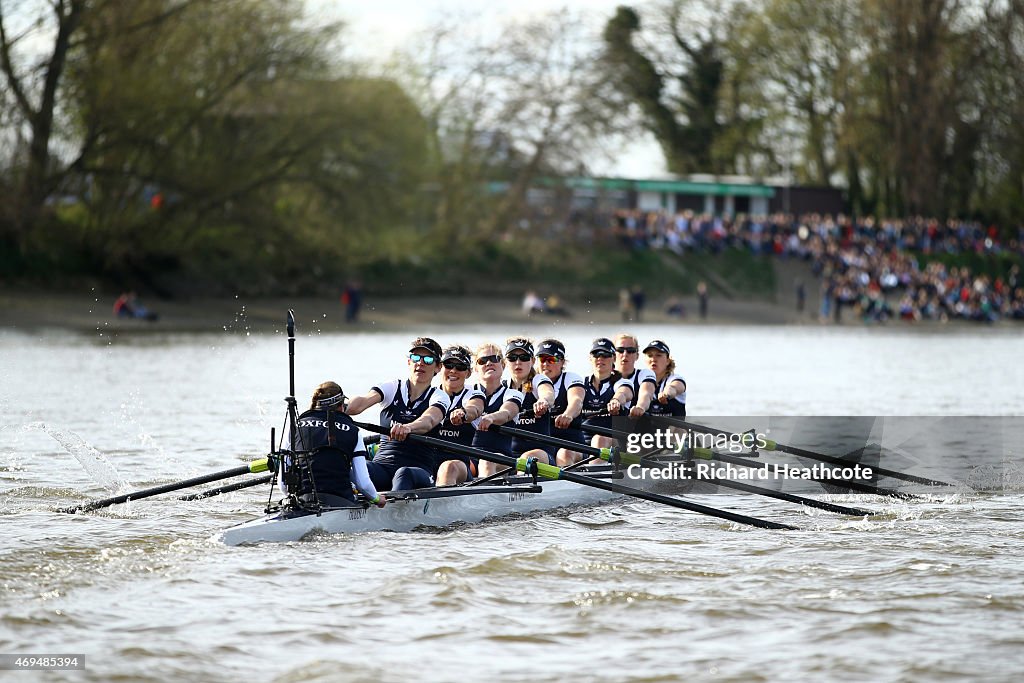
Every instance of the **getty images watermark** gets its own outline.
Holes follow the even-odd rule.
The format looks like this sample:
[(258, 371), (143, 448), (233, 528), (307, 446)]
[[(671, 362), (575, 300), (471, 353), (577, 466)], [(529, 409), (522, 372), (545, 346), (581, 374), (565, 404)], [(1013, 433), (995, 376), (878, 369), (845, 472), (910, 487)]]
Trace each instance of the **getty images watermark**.
[(858, 464), (844, 467), (816, 464), (811, 467), (799, 467), (783, 463), (763, 463), (759, 465), (735, 466), (730, 463), (710, 462), (714, 451), (725, 451), (731, 454), (743, 453), (749, 449), (760, 450), (767, 449), (770, 442), (765, 434), (753, 431), (740, 434), (705, 434), (692, 432), (680, 433), (666, 429), (645, 433), (634, 433), (627, 436), (626, 452), (634, 455), (646, 452), (669, 452), (682, 455), (691, 454), (696, 460), (688, 462), (652, 462), (647, 465), (632, 464), (627, 467), (627, 476), (633, 479), (697, 479), (764, 480), (782, 477), (790, 479), (829, 480), (872, 479), (874, 469)]

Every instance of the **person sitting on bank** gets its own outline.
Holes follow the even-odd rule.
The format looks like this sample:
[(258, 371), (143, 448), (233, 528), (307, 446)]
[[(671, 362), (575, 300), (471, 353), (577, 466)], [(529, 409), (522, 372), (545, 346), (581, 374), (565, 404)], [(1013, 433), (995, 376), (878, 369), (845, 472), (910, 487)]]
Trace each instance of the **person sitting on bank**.
[(113, 312), (116, 317), (125, 318), (143, 319), (154, 323), (158, 318), (158, 314), (150, 311), (138, 301), (136, 293), (133, 291), (122, 293), (115, 302), (113, 306)]
[(571, 313), (558, 296), (552, 293), (545, 300), (545, 306), (544, 310), (547, 314), (567, 317), (571, 317)]
[[(357, 503), (352, 489), (353, 484), (368, 501), (382, 508), (387, 501), (378, 492), (370, 478), (365, 457), (365, 447), (357, 428), (345, 411), (346, 396), (340, 386), (331, 380), (318, 386), (313, 394), (310, 409), (297, 416), (295, 435), (296, 451), (307, 452), (312, 476), (307, 472), (300, 472), (300, 491), (289, 491), (285, 469), (292, 463), (287, 458), (279, 478), (279, 486), (286, 495), (294, 494), (300, 504), (309, 504), (316, 500), (327, 507), (351, 507)], [(290, 434), (286, 433), (283, 448), (291, 451)]]
[(407, 380), (397, 379), (375, 385), (368, 393), (352, 398), (347, 408), (348, 415), (357, 415), (374, 405), (381, 404), (380, 425), (389, 429), (389, 435), (381, 439), (379, 450), (367, 469), (376, 487), (397, 491), (434, 486), (435, 462), (434, 448), (407, 438), (410, 434), (425, 434), (439, 425), (451, 408), (451, 399), (443, 389), (431, 385), (440, 368), (441, 347), (438, 342), (428, 337), (419, 337), (411, 343), (407, 357), (409, 376)]
[(524, 296), (522, 304), (522, 309), (525, 314), (529, 316), (538, 313), (545, 313), (545, 302), (532, 290), (528, 290)]

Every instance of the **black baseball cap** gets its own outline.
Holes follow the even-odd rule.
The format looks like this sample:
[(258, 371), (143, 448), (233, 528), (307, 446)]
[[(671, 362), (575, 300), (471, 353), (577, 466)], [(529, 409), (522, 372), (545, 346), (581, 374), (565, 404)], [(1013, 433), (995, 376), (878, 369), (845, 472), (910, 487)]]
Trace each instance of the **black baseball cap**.
[(419, 337), (412, 341), (409, 350), (410, 353), (418, 349), (427, 349), (436, 357), (441, 356), (441, 348), (439, 343), (433, 339), (428, 337)]
[(660, 340), (653, 340), (646, 345), (643, 349), (644, 353), (652, 349), (660, 351), (666, 354), (666, 355), (670, 355), (670, 351), (668, 346), (664, 342)]
[(516, 338), (508, 341), (505, 347), (504, 353), (506, 356), (514, 351), (521, 350), (532, 356), (534, 355), (534, 348), (532, 343), (530, 340), (523, 338)]
[(453, 360), (468, 366), (471, 364), (471, 359), (468, 350), (460, 346), (456, 345), (454, 346), (450, 346), (445, 349), (441, 358), (442, 363), (449, 360)]
[(565, 348), (561, 341), (553, 339), (546, 339), (541, 341), (537, 349), (537, 356), (547, 355), (556, 357), (560, 359), (565, 359)]
[(615, 348), (613, 342), (607, 338), (595, 338), (592, 343), (592, 347), (589, 353), (593, 353), (596, 351), (603, 351), (613, 355), (615, 354)]

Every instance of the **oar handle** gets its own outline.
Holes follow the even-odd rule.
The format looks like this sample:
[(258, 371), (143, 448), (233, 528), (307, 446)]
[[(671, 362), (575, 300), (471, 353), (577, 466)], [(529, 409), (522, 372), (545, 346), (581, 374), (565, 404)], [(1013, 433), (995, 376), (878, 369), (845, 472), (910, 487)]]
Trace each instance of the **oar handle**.
[[(525, 472), (530, 466), (527, 458), (515, 458), (432, 437), (416, 434), (409, 434), (406, 438), (412, 441), (421, 443), (462, 455), (475, 458), (487, 460), (512, 467), (521, 472)], [(546, 479), (557, 480), (561, 478), (561, 469), (544, 463), (536, 463), (537, 475)], [(390, 433), (389, 429), (376, 424), (354, 421), (355, 425), (362, 429), (386, 435)]]
[(215, 496), (220, 494), (257, 486), (271, 482), (274, 478), (274, 474), (270, 474), (251, 480), (245, 480), (212, 488), (193, 494), (180, 497), (178, 500), (187, 501), (199, 500)]
[(158, 486), (91, 502), (86, 504), (58, 509), (57, 512), (68, 513), (84, 512), (127, 502), (150, 497), (173, 491), (191, 487), (246, 474), (263, 472), (268, 470), (268, 458), (253, 461), (246, 465), (177, 482)]
[(510, 427), (506, 425), (491, 425), (487, 431), (495, 432), (551, 445), (589, 455), (593, 455), (606, 460), (614, 458), (618, 451), (618, 447), (608, 448), (598, 448), (556, 437), (518, 428)]

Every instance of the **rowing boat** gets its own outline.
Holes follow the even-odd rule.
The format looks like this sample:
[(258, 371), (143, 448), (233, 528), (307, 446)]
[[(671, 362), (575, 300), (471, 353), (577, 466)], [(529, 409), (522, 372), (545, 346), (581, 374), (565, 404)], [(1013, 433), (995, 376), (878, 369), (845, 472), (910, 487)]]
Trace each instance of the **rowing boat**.
[[(849, 516), (868, 517), (873, 511), (814, 499), (779, 490), (778, 479), (767, 487), (731, 480), (767, 476), (741, 476), (754, 470), (767, 474), (770, 463), (752, 460), (760, 455), (752, 445), (745, 458), (689, 444), (684, 452), (658, 445), (659, 438), (647, 454), (631, 453), (637, 434), (632, 423), (623, 423), (626, 430), (589, 423), (583, 425), (589, 430), (627, 445), (624, 453), (619, 446), (597, 447), (504, 425), (490, 425), (487, 430), (522, 437), (582, 454), (587, 459), (562, 469), (525, 456), (513, 457), (422, 434), (409, 434), (404, 438), (442, 452), (494, 463), (527, 476), (512, 475), (483, 487), (492, 477), (469, 484), (385, 493), (389, 503), (383, 508), (353, 502), (350, 506), (305, 508), (295, 496), (268, 507), (264, 516), (224, 530), (214, 537), (228, 545), (297, 541), (314, 532), (353, 533), (388, 530), (409, 531), (422, 527), (444, 527), (458, 522), (476, 523), (486, 519), (577, 505), (587, 505), (626, 496), (761, 529), (792, 530), (794, 526), (681, 499), (677, 494), (715, 492), (719, 490), (739, 491)], [(310, 451), (279, 451), (272, 428), (270, 455), (235, 468), (61, 509), (68, 514), (87, 511), (251, 473), (276, 472), (250, 481), (227, 484), (182, 498), (194, 500), (271, 482), (296, 470), (285, 465), (288, 453), (297, 457)], [(916, 495), (876, 485), (868, 468), (860, 475), (847, 458), (833, 456), (757, 437), (762, 449), (784, 453), (831, 466), (819, 475), (800, 472), (796, 478), (838, 490), (914, 500)], [(288, 420), (295, 444), (296, 406), (294, 386), (294, 312), (288, 311), (289, 368)], [(747, 436), (664, 416), (651, 418), (693, 432), (726, 437), (728, 442), (743, 441)], [(948, 482), (876, 466), (879, 475), (929, 486), (954, 486)], [(392, 431), (378, 424), (351, 421), (357, 428), (385, 436)], [(709, 461), (734, 468), (703, 475), (700, 469)], [(612, 465), (590, 465), (589, 461), (606, 461)], [(782, 479), (792, 476), (787, 466)]]
[[(476, 523), (489, 519), (579, 505), (588, 505), (617, 498), (619, 494), (566, 481), (546, 481), (540, 486), (527, 477), (517, 477), (500, 484), (489, 486), (465, 486), (441, 487), (388, 493), (388, 504), (383, 508), (360, 505), (337, 508), (327, 508), (319, 512), (284, 508), (261, 517), (224, 530), (215, 538), (230, 546), (268, 542), (282, 542), (297, 541), (313, 533), (347, 534), (380, 531), (407, 532), (418, 528), (443, 527), (458, 523)], [(605, 474), (606, 468), (593, 468), (589, 474)]]

